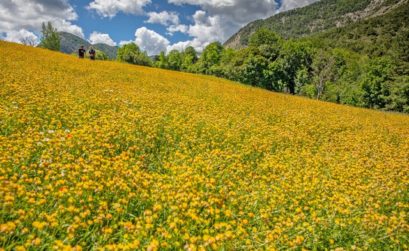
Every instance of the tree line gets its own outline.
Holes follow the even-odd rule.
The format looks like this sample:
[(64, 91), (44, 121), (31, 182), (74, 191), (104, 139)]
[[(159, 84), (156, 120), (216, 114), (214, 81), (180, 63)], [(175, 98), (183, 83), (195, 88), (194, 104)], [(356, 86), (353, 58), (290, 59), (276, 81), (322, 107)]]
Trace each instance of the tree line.
[(316, 99), (354, 106), (409, 113), (409, 76), (400, 74), (398, 65), (395, 59), (389, 56), (369, 57), (344, 48), (338, 48), (320, 47), (311, 40), (286, 40), (270, 30), (261, 28), (252, 35), (246, 48), (236, 50), (225, 48), (218, 42), (211, 43), (203, 51), (200, 56), (193, 47), (188, 47), (183, 51), (173, 50), (166, 54), (164, 52), (152, 59), (135, 44), (125, 45), (118, 49), (118, 60), (130, 63), (156, 67), (166, 69), (211, 75), (228, 79), (273, 91), (305, 96)]
[[(117, 52), (117, 61), (172, 70), (211, 75), (278, 92), (284, 92), (336, 103), (369, 108), (409, 113), (409, 75), (402, 68), (406, 69), (409, 64), (409, 59), (405, 53), (398, 53), (396, 58), (388, 54), (372, 56), (356, 52), (347, 48), (333, 47), (321, 44), (315, 39), (300, 39), (296, 40), (284, 39), (269, 29), (261, 28), (249, 37), (248, 47), (237, 50), (223, 47), (221, 43), (215, 42), (206, 46), (200, 55), (193, 47), (187, 47), (184, 51), (173, 50), (168, 53), (162, 52), (152, 59), (134, 43), (127, 44), (120, 47)], [(49, 23), (43, 25), (43, 36), (40, 46), (58, 51), (60, 45), (57, 30)], [(109, 59), (103, 52), (97, 51), (97, 59), (104, 60)], [(406, 44), (399, 46), (400, 51), (408, 52)], [(408, 43), (405, 36), (400, 43)], [(407, 32), (402, 35), (408, 36)]]

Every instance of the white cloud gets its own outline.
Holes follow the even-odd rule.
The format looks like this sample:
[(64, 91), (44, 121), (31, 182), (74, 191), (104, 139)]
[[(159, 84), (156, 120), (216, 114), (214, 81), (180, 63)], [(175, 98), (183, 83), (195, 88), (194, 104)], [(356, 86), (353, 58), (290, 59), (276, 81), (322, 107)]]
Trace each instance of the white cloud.
[(165, 26), (172, 25), (178, 25), (179, 23), (179, 18), (177, 14), (177, 13), (165, 11), (161, 11), (163, 12), (151, 12), (147, 13), (148, 17), (147, 23), (154, 23), (161, 24)]
[[(203, 47), (212, 42), (217, 41), (223, 42), (236, 32), (243, 26), (252, 21), (270, 16), (275, 13), (277, 6), (274, 0), (260, 0), (256, 1), (240, 0), (167, 0), (171, 3), (180, 5), (185, 4), (196, 5), (202, 8), (200, 10), (196, 11), (192, 18), (193, 18), (193, 24), (178, 30), (185, 33), (193, 38), (189, 41), (185, 41), (185, 43), (193, 46), (199, 51), (201, 51)], [(177, 47), (184, 43), (178, 43), (179, 44), (173, 47)], [(172, 32), (171, 28), (167, 29)]]
[(204, 47), (208, 45), (208, 43), (203, 43), (197, 39), (191, 39), (193, 40), (179, 42), (168, 46), (166, 51), (169, 52), (173, 50), (184, 51), (187, 47), (191, 46), (195, 48), (196, 50), (200, 52), (203, 51)]
[(183, 24), (180, 24), (178, 13), (174, 12), (163, 11), (161, 12), (151, 12), (147, 13), (149, 19), (145, 22), (147, 23), (151, 23), (160, 24), (167, 27), (168, 35), (173, 35), (173, 33), (177, 32), (186, 33), (188, 30), (188, 26)]
[(278, 12), (281, 12), (289, 10), (296, 8), (298, 8), (306, 6), (317, 1), (318, 0), (282, 0), (282, 4)]
[(122, 12), (127, 14), (131, 14), (138, 15), (143, 14), (143, 7), (151, 3), (151, 0), (94, 0), (88, 5), (87, 9), (95, 10), (100, 16), (112, 18), (118, 14), (116, 13)]
[(22, 29), (18, 31), (13, 31), (7, 32), (6, 37), (5, 35), (4, 40), (23, 44), (33, 46), (37, 45), (39, 42), (39, 38), (33, 33), (24, 29)]
[(68, 0), (32, 0), (28, 1), (24, 0), (0, 0), (0, 32), (6, 33), (6, 36), (12, 36), (8, 33), (19, 31), (23, 29), (31, 32), (39, 34), (41, 29), (41, 23), (50, 21), (59, 31), (66, 31), (77, 35), (84, 38), (83, 30), (78, 26), (71, 23), (79, 17), (73, 8), (68, 2)]
[(100, 33), (95, 31), (90, 34), (89, 41), (92, 44), (96, 44), (101, 43), (106, 44), (112, 46), (116, 46), (116, 42), (114, 42), (108, 34)]
[(189, 27), (188, 25), (179, 24), (177, 25), (170, 25), (167, 29), (167, 30), (171, 35), (176, 32), (186, 33), (188, 31)]
[(51, 21), (54, 27), (56, 27), (58, 31), (62, 31), (70, 33), (78, 36), (82, 38), (84, 38), (85, 37), (81, 27), (77, 26), (78, 25), (73, 25), (69, 22), (68, 21), (59, 19), (60, 20), (57, 20)]
[(251, 21), (267, 17), (273, 14), (277, 8), (276, 0), (259, 0), (255, 1), (241, 0), (167, 0), (171, 3), (178, 4), (187, 4), (200, 6), (202, 10), (206, 12), (209, 16), (220, 16), (229, 21), (229, 24), (244, 25)]
[[(247, 0), (168, 0), (168, 2), (178, 5), (188, 4), (198, 6), (202, 9), (198, 11), (193, 15), (193, 23), (186, 28), (180, 30), (193, 38), (192, 40), (179, 43), (171, 46), (178, 47), (183, 44), (194, 44), (196, 49), (199, 51), (207, 44), (214, 41), (224, 42), (242, 27), (250, 22), (259, 19), (263, 19), (271, 16), (279, 11), (282, 11), (304, 6), (318, 0), (282, 0), (282, 5), (280, 8), (275, 0), (255, 0), (251, 1)], [(171, 27), (167, 29), (171, 32)]]
[(136, 42), (132, 40), (128, 40), (124, 41), (125, 40), (119, 42), (119, 46), (122, 46), (130, 43), (134, 43)]
[(147, 27), (142, 27), (138, 29), (137, 29), (135, 33), (135, 42), (141, 49), (141, 50), (145, 51), (150, 55), (157, 55), (162, 51), (166, 51), (167, 47), (170, 43), (169, 40), (152, 30), (145, 28)]

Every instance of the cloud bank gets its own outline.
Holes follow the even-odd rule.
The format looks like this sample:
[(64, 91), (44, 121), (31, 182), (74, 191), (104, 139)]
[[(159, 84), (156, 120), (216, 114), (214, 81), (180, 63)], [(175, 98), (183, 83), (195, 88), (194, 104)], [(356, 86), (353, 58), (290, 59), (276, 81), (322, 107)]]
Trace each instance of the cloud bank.
[(56, 28), (60, 31), (64, 31), (72, 33), (81, 37), (84, 37), (82, 28), (72, 23), (74, 21), (79, 17), (73, 8), (69, 3), (68, 0), (32, 0), (28, 1), (24, 0), (0, 0), (0, 33), (6, 34), (2, 37), (9, 39), (16, 36), (16, 32), (20, 32), (20, 35), (28, 35), (26, 31), (39, 34), (41, 29), (41, 23), (51, 21)]
[(106, 44), (111, 46), (115, 46), (117, 45), (108, 34), (100, 33), (95, 31), (90, 34), (89, 41), (92, 44), (96, 44), (101, 43)]
[[(134, 41), (151, 55), (156, 54), (162, 50), (167, 51), (174, 49), (182, 50), (191, 45), (201, 52), (205, 46), (214, 41), (224, 42), (242, 27), (252, 21), (265, 18), (279, 12), (310, 4), (318, 0), (281, 0), (281, 5), (274, 0), (167, 0), (167, 3), (176, 7), (191, 5), (197, 8), (193, 15), (187, 18), (188, 22), (183, 23), (175, 9), (171, 7), (165, 10), (157, 10), (162, 6), (155, 4), (158, 0), (92, 0), (83, 7), (103, 18), (113, 18), (120, 13), (137, 16), (144, 19), (146, 24), (159, 24), (166, 28), (167, 34), (161, 34), (146, 27), (136, 29)], [(73, 23), (79, 18), (73, 7), (68, 0), (0, 0), (0, 39), (17, 42), (28, 41), (38, 41), (42, 22), (51, 21), (59, 31), (66, 31), (84, 38), (83, 29)], [(92, 32), (88, 39), (93, 43), (103, 43), (111, 45), (116, 45), (115, 41), (106, 33)], [(172, 35), (178, 32), (188, 35), (189, 39), (171, 44), (166, 35)], [(150, 11), (145, 11), (148, 7)]]
[(100, 16), (105, 17), (113, 18), (115, 16), (120, 12), (128, 14), (140, 15), (144, 13), (143, 7), (151, 3), (151, 0), (94, 0), (89, 4), (87, 8), (91, 10), (95, 10)]

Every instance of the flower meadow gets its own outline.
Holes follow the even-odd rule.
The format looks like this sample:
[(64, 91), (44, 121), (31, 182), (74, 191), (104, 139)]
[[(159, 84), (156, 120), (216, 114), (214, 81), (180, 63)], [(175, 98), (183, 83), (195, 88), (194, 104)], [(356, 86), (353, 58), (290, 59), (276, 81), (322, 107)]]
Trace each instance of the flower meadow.
[(409, 250), (409, 116), (348, 107), (269, 92), (212, 77), (154, 69), (111, 62), (94, 62), (48, 51), (0, 41), (0, 250), (292, 250)]

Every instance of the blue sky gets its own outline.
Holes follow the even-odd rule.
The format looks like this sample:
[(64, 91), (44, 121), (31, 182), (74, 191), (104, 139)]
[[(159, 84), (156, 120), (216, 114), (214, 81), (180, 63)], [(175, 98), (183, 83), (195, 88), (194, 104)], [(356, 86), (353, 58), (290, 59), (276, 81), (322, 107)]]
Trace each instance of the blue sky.
[(182, 50), (188, 46), (193, 46), (199, 51), (211, 42), (216, 41), (224, 42), (242, 27), (252, 21), (265, 18), (279, 12), (307, 5), (318, 0), (0, 0), (0, 39), (16, 42), (35, 44), (40, 40), (41, 23), (50, 21), (58, 30), (72, 33), (94, 43), (103, 43), (119, 46), (125, 43), (134, 42), (151, 55), (157, 54), (161, 51), (169, 51), (173, 49)]
[[(167, 31), (165, 26), (158, 24), (146, 23), (147, 17), (142, 15), (135, 15), (122, 13), (118, 13), (114, 18), (104, 18), (100, 16), (93, 11), (87, 10), (85, 7), (84, 2), (90, 2), (92, 1), (76, 0), (72, 0), (71, 2), (79, 17), (74, 23), (82, 27), (85, 36), (88, 37), (92, 32), (96, 31), (109, 34), (112, 39), (117, 42), (124, 41), (133, 40), (135, 36), (134, 35), (136, 28), (145, 27), (165, 36), (171, 43), (174, 43), (190, 39), (189, 35), (179, 32), (174, 33), (172, 36), (166, 34)], [(170, 4), (165, 0), (158, 0), (145, 7), (145, 12), (160, 12), (165, 11), (178, 13), (181, 23), (188, 24), (192, 23), (191, 17), (196, 11), (200, 9), (198, 6), (190, 5), (185, 5), (181, 6)]]

